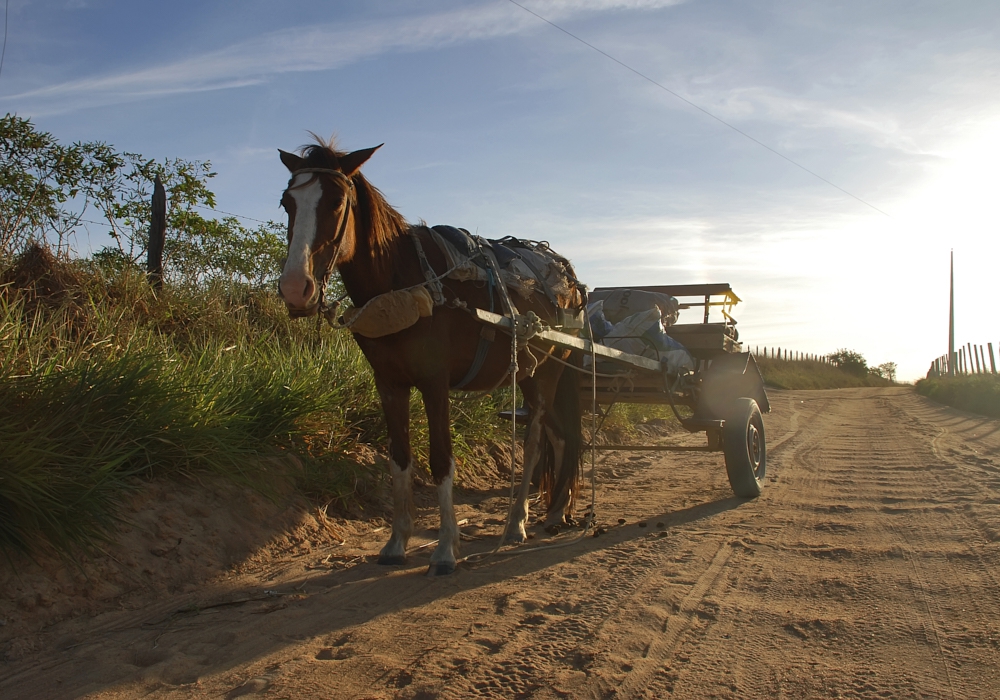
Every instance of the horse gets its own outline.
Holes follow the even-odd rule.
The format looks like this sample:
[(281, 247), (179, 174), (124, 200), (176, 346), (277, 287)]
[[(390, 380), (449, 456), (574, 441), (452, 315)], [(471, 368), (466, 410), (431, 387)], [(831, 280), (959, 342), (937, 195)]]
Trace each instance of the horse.
[[(512, 370), (529, 412), (524, 441), (522, 479), (503, 536), (506, 542), (525, 542), (529, 491), (536, 471), (546, 510), (545, 528), (572, 522), (571, 511), (578, 484), (582, 439), (578, 373), (564, 368), (575, 363), (570, 351), (551, 345), (520, 346), (515, 355), (510, 342), (493, 342), (481, 358), (485, 325), (469, 312), (471, 308), (494, 309), (503, 301), (496, 286), (441, 277), (447, 270), (447, 258), (425, 225), (412, 226), (359, 171), (381, 145), (351, 152), (336, 151), (334, 143), (315, 137), (315, 143), (300, 147), (295, 153), (278, 150), (291, 177), (280, 201), (288, 216), (288, 250), (277, 288), (291, 317), (311, 316), (327, 310), (323, 288), (335, 269), (355, 309), (398, 290), (437, 286), (438, 298), (429, 315), (421, 315), (413, 325), (379, 338), (353, 333), (371, 368), (387, 426), (387, 450), (392, 483), (393, 510), (391, 535), (378, 556), (379, 565), (404, 565), (415, 512), (412, 491), (414, 467), (409, 434), (409, 396), (414, 387), (421, 393), (429, 428), (429, 468), (436, 486), (440, 515), (439, 542), (431, 557), (428, 575), (452, 574), (459, 559), (460, 533), (452, 503), (455, 470), (449, 413), (450, 389), (463, 382), (462, 391), (489, 391), (510, 380)], [(538, 292), (517, 301), (521, 313), (533, 312), (544, 322), (554, 322), (564, 311), (579, 312), (586, 305), (586, 292), (569, 267), (572, 284), (556, 297)]]

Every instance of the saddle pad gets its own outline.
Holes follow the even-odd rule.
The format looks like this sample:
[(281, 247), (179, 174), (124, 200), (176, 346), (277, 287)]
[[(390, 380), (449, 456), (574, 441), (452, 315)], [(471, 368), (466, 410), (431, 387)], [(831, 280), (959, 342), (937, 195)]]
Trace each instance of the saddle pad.
[(475, 245), (471, 238), (471, 234), (466, 230), (447, 225), (436, 225), (430, 228), (439, 235), (465, 257), (473, 257), (477, 252)]
[[(480, 245), (489, 249), (496, 258), (504, 284), (521, 298), (527, 299), (537, 292), (543, 293), (556, 304), (556, 297), (570, 293), (572, 279), (569, 273), (569, 262), (549, 249), (546, 244), (507, 237), (501, 239), (477, 239)], [(441, 249), (452, 272), (447, 276), (458, 281), (484, 281), (488, 279), (488, 269), (476, 243), (467, 230), (445, 225), (437, 225), (429, 228), (432, 237)]]

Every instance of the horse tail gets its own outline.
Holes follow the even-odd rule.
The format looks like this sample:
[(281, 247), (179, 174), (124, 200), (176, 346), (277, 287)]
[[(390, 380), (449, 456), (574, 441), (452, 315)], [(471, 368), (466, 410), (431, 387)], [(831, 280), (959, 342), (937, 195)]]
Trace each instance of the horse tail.
[(582, 446), (580, 387), (579, 373), (573, 367), (580, 367), (582, 354), (575, 352), (570, 357), (571, 368), (564, 368), (559, 379), (550, 416), (552, 420), (550, 427), (564, 441), (560, 465), (554, 463), (557, 451), (549, 438), (548, 431), (544, 433), (539, 484), (548, 513), (561, 510), (567, 518), (572, 511), (578, 489)]

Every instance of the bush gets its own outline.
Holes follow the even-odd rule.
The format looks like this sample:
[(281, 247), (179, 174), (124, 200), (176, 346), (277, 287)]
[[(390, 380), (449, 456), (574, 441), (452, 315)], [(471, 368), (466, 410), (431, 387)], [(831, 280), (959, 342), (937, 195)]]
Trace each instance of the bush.
[(190, 285), (218, 278), (260, 286), (275, 282), (285, 253), (284, 226), (274, 222), (262, 222), (255, 228), (244, 227), (236, 217), (207, 218), (195, 211), (214, 208), (216, 198), (207, 185), (215, 175), (209, 162), (168, 159), (156, 161), (135, 153), (119, 152), (103, 142), (78, 142), (65, 146), (49, 133), (36, 130), (30, 120), (8, 114), (0, 119), (0, 258), (10, 258), (34, 244), (53, 244), (58, 254), (65, 254), (85, 215), (101, 217), (115, 245), (98, 252), (94, 259), (101, 265), (115, 270), (137, 262), (145, 255), (151, 216), (150, 197), (155, 176), (160, 178), (167, 194), (166, 241), (164, 257), (166, 279)]
[(915, 384), (917, 392), (935, 401), (964, 410), (1000, 419), (1000, 375), (959, 375), (951, 378), (941, 377), (922, 379)]
[[(0, 290), (0, 446), (4, 469), (0, 479), (0, 550), (33, 550), (44, 540), (61, 549), (95, 540), (114, 519), (122, 491), (147, 478), (213, 472), (268, 492), (275, 479), (293, 480), (300, 490), (323, 500), (345, 503), (381, 479), (380, 473), (352, 463), (345, 457), (357, 444), (384, 442), (383, 418), (369, 366), (350, 334), (317, 327), (314, 320), (292, 321), (274, 293), (231, 282), (166, 287), (154, 295), (141, 271), (128, 267), (116, 272), (88, 261), (68, 262), (40, 254), (15, 268), (61, 282), (62, 288), (32, 284), (23, 276)], [(489, 396), (463, 403), (453, 411), (458, 462), (477, 456), (477, 444), (506, 438), (494, 419), (497, 404)], [(418, 458), (426, 454), (426, 423), (418, 395), (414, 392), (412, 437)]]
[(835, 366), (846, 373), (860, 377), (865, 377), (869, 372), (867, 362), (861, 354), (851, 350), (845, 349), (841, 349), (827, 356), (830, 361)]
[(771, 358), (755, 357), (766, 385), (781, 389), (827, 389), (872, 386), (887, 386), (894, 383), (887, 378), (868, 372), (848, 371), (833, 364), (812, 360), (782, 360)]

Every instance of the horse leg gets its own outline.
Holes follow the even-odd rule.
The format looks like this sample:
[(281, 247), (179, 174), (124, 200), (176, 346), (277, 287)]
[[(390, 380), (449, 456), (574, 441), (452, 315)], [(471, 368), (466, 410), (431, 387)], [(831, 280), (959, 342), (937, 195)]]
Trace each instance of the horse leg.
[(413, 464), (409, 438), (409, 387), (397, 386), (390, 387), (378, 386), (388, 430), (388, 448), (392, 481), (393, 507), (393, 521), (390, 539), (380, 552), (378, 563), (382, 565), (400, 565), (405, 563), (406, 546), (413, 532), (414, 508), (412, 489)]
[[(550, 420), (546, 422), (545, 431), (546, 436), (553, 449), (552, 464), (557, 473), (553, 486), (561, 481), (559, 472), (562, 468), (566, 446), (566, 441), (558, 427)], [(569, 504), (569, 494), (556, 493), (553, 500), (549, 505), (543, 527), (546, 531), (551, 531), (553, 527), (563, 524), (566, 509)]]
[(428, 420), (430, 451), (430, 468), (437, 490), (440, 514), (439, 542), (431, 557), (428, 575), (447, 575), (455, 571), (460, 548), (460, 533), (453, 505), (453, 487), (455, 464), (452, 449), (448, 384), (446, 378), (439, 382), (434, 382), (420, 388)]
[(564, 523), (573, 525), (572, 508), (578, 489), (582, 443), (582, 434), (580, 429), (581, 411), (579, 393), (579, 376), (575, 371), (563, 369), (558, 379), (557, 385), (546, 424), (546, 434), (554, 452), (552, 466), (555, 472), (550, 488), (545, 526), (548, 529)]
[(508, 527), (504, 537), (507, 542), (522, 543), (528, 539), (525, 528), (529, 513), (528, 501), (533, 470), (541, 457), (544, 424), (546, 413), (546, 406), (534, 379), (529, 377), (518, 383), (530, 411), (530, 418), (524, 442), (522, 477), (516, 499), (511, 510)]

